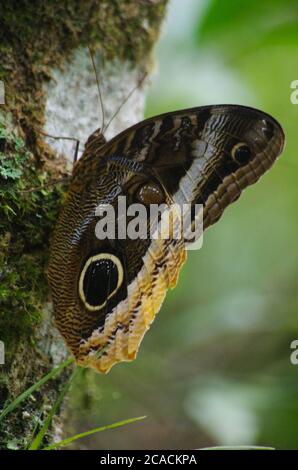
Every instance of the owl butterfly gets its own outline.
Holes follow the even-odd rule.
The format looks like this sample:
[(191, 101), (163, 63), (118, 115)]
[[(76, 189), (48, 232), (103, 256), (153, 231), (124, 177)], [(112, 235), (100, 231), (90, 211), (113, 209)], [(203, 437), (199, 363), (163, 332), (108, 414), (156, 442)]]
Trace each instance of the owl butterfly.
[(68, 194), (54, 234), (49, 267), (49, 280), (52, 288), (55, 319), (61, 333), (80, 366), (91, 367), (106, 374), (115, 363), (134, 360), (144, 335), (162, 305), (167, 289), (176, 285), (179, 271), (186, 258), (184, 239), (126, 239), (100, 240), (95, 236), (96, 208), (103, 203), (115, 205), (119, 196), (125, 196), (128, 205), (138, 202), (148, 205), (156, 201), (168, 204), (173, 201), (203, 205), (204, 230), (217, 221), (227, 206), (239, 197), (243, 189), (257, 181), (272, 165), (283, 149), (284, 137), (282, 128), (272, 117), (258, 110), (238, 105), (214, 105), (182, 110), (165, 114), (145, 120), (131, 127), (107, 142), (99, 129), (90, 136), (81, 159), (75, 164)]

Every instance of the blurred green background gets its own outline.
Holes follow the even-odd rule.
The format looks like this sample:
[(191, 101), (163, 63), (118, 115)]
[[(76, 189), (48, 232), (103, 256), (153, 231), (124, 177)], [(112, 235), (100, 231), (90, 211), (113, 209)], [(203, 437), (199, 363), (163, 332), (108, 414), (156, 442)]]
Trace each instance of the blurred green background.
[(109, 449), (196, 448), (214, 445), (268, 445), (280, 448), (298, 448), (298, 366), (290, 363), (290, 343), (298, 337), (298, 303), (297, 288), (298, 266), (297, 232), (298, 192), (298, 106), (291, 103), (291, 82), (298, 78), (298, 0), (182, 0), (171, 0), (168, 15), (156, 53), (157, 68), (147, 103), (146, 116), (181, 108), (216, 103), (235, 103), (253, 106), (270, 113), (281, 122), (287, 138), (286, 150), (272, 170), (256, 186), (249, 188), (237, 203), (228, 208), (219, 223), (206, 232), (202, 250), (190, 252), (175, 290), (168, 293), (165, 303), (142, 344), (137, 360), (133, 363), (116, 365), (106, 377), (84, 370), (72, 389), (69, 405), (67, 435), (135, 416), (147, 415), (146, 420), (105, 432), (77, 442), (77, 448)]

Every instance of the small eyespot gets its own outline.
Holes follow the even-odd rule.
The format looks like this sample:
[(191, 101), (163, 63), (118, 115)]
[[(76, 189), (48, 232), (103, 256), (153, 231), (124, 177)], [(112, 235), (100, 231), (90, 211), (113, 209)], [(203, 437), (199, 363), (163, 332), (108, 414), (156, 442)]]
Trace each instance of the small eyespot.
[(136, 193), (136, 196), (139, 201), (145, 205), (156, 204), (160, 204), (164, 202), (165, 201), (165, 197), (164, 192), (160, 187), (159, 185), (154, 182), (148, 182), (139, 187)]
[(90, 311), (96, 311), (104, 307), (107, 302), (119, 289), (123, 281), (123, 269), (119, 258), (109, 253), (102, 253), (90, 257), (86, 262), (81, 272), (79, 280), (79, 295), (85, 307)]
[(261, 130), (263, 134), (266, 138), (268, 140), (269, 140), (273, 137), (274, 133), (274, 129), (272, 125), (268, 120), (264, 119), (262, 119), (261, 124)]
[(231, 154), (232, 158), (239, 164), (242, 165), (246, 164), (250, 161), (252, 154), (250, 147), (246, 144), (241, 142), (242, 143), (237, 143), (232, 149)]

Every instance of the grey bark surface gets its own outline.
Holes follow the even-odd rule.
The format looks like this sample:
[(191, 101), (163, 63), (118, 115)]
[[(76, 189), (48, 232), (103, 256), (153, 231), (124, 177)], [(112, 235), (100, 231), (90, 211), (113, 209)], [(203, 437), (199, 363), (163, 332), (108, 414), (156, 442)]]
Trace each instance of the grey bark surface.
[[(51, 135), (73, 137), (80, 140), (80, 150), (91, 133), (102, 125), (101, 112), (95, 76), (87, 46), (92, 47), (99, 76), (107, 122), (138, 82), (145, 71), (150, 75), (152, 48), (158, 37), (161, 22), (165, 13), (166, 0), (135, 0), (41, 1), (35, 9), (31, 3), (24, 0), (0, 6), (0, 19), (2, 28), (0, 34), (0, 78), (5, 88), (5, 104), (0, 105), (0, 336), (5, 348), (5, 364), (0, 366), (0, 405), (2, 410), (17, 396), (68, 357), (68, 352), (53, 322), (50, 295), (46, 280), (46, 269), (51, 236), (66, 187), (47, 185), (54, 179), (63, 177), (70, 172), (74, 150), (73, 143), (43, 136), (39, 130)], [(43, 424), (60, 392), (72, 373), (69, 367), (30, 396), (0, 422), (0, 449), (25, 449)], [(107, 140), (143, 117), (146, 85), (136, 90), (110, 125), (106, 136)], [(61, 439), (63, 418), (57, 416), (42, 445)], [(44, 185), (45, 190), (31, 190)]]

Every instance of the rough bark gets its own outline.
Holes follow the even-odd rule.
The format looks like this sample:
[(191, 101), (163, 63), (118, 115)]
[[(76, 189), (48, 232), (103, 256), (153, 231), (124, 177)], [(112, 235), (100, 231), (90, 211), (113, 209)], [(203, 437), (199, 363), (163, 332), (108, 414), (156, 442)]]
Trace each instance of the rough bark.
[[(165, 9), (166, 0), (44, 0), (37, 2), (26, 0), (2, 2), (0, 9), (0, 78), (5, 84), (5, 104), (0, 106), (0, 339), (5, 344), (5, 365), (0, 365), (0, 402), (2, 407), (31, 385), (68, 356), (65, 347), (53, 323), (51, 312), (50, 294), (46, 278), (46, 269), (52, 231), (67, 185), (47, 185), (53, 180), (67, 175), (71, 169), (70, 160), (74, 151), (69, 141), (56, 141), (45, 137), (37, 131), (41, 129), (50, 134), (79, 138), (82, 147), (86, 139), (102, 122), (95, 77), (87, 47), (93, 48), (100, 79), (107, 120), (136, 85), (145, 71), (149, 73), (152, 57), (152, 47), (156, 41)], [(0, 440), (1, 448), (26, 448), (32, 437), (33, 430), (42, 424), (69, 375), (68, 369), (23, 403), (1, 423)], [(144, 104), (144, 87), (135, 92), (109, 128), (107, 138), (141, 118)], [(60, 425), (56, 423), (47, 436), (47, 442), (54, 440)]]

